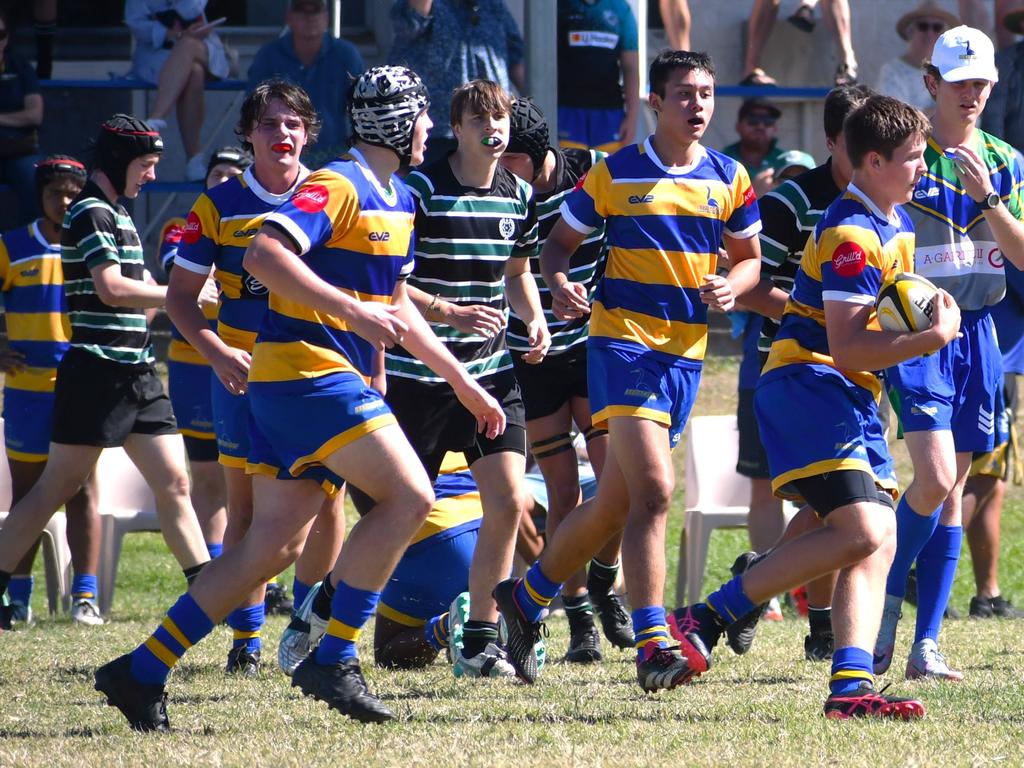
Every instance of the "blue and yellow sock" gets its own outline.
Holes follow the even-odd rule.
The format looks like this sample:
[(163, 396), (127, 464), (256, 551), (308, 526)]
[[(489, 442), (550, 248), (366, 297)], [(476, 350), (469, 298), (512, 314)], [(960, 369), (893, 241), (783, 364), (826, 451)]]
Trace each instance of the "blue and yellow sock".
[(357, 657), (356, 645), (363, 626), (374, 613), (380, 598), (380, 592), (359, 589), (340, 581), (336, 584), (331, 606), (331, 617), (326, 631), (316, 651), (316, 660), (319, 664), (328, 665)]
[(450, 640), (449, 613), (446, 611), (440, 615), (432, 618), (428, 621), (424, 628), (424, 636), (427, 642), (434, 648), (439, 651), (449, 648)]
[(292, 584), (294, 612), (297, 612), (299, 608), (305, 600), (311, 590), (313, 585), (301, 581), (295, 576)]
[(96, 574), (80, 574), (76, 573), (73, 578), (71, 589), (72, 600), (88, 599), (89, 600), (97, 600), (98, 582)]
[(211, 560), (220, 556), (223, 552), (224, 547), (222, 542), (206, 542), (206, 544), (209, 554)]
[(513, 594), (520, 609), (529, 622), (538, 622), (542, 614), (561, 590), (561, 585), (550, 580), (543, 574), (538, 561), (531, 566), (524, 578), (517, 583)]
[(719, 616), (727, 626), (754, 611), (757, 607), (744, 593), (742, 583), (742, 574), (734, 577), (709, 595), (706, 602)]
[(844, 695), (853, 691), (863, 682), (873, 683), (873, 661), (871, 651), (853, 647), (835, 649), (832, 659), (832, 672), (829, 685), (832, 695)]
[(171, 607), (163, 621), (148, 639), (131, 653), (131, 674), (140, 683), (164, 685), (171, 669), (185, 652), (212, 631), (214, 624), (187, 592)]
[(658, 647), (667, 647), (673, 644), (669, 631), (665, 609), (661, 606), (649, 606), (633, 610), (631, 615), (637, 652), (641, 654), (646, 646), (653, 643)]
[(232, 648), (237, 648), (244, 645), (249, 653), (261, 650), (261, 629), (265, 622), (265, 603), (261, 602), (255, 605), (238, 608), (231, 612), (227, 618), (227, 624), (233, 629), (233, 637)]
[(915, 636), (915, 642), (928, 638), (937, 641), (944, 611), (947, 605), (955, 576), (962, 545), (963, 531), (961, 526), (938, 525), (928, 542), (923, 547), (917, 559), (918, 603)]
[(34, 586), (34, 577), (30, 575), (13, 575), (10, 580), (8, 585), (7, 592), (11, 602), (17, 602), (27, 607), (30, 603)]
[(896, 509), (897, 535), (897, 549), (887, 578), (886, 593), (898, 597), (904, 597), (906, 592), (906, 583), (909, 571), (925, 545), (931, 537), (938, 523), (940, 508), (935, 510), (929, 515), (920, 515), (911, 508), (905, 494), (900, 499)]

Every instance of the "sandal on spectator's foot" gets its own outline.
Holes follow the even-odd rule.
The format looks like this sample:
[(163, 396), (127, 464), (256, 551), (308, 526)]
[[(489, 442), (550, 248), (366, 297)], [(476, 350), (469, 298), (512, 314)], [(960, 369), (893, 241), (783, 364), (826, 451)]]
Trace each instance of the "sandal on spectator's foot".
[(857, 83), (857, 72), (856, 67), (851, 67), (847, 64), (843, 64), (838, 67), (835, 74), (834, 81), (835, 86), (854, 85)]
[(777, 82), (771, 77), (761, 68), (755, 68), (742, 79), (739, 83), (740, 86), (777, 86)]
[(814, 14), (813, 6), (806, 4), (801, 4), (793, 14), (787, 18), (787, 21), (801, 31), (807, 33), (811, 33), (815, 27), (816, 21)]

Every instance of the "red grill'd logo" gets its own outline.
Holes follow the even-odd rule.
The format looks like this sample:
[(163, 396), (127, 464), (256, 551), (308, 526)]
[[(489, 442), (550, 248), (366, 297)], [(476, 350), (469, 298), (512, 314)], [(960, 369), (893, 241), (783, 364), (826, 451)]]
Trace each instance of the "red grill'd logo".
[(862, 273), (867, 261), (865, 253), (857, 243), (846, 242), (838, 246), (833, 253), (831, 262), (833, 270), (841, 277), (848, 278), (856, 276)]
[(325, 186), (317, 184), (313, 184), (299, 190), (292, 198), (293, 205), (300, 210), (306, 213), (318, 213), (324, 209), (329, 199), (329, 191)]
[(184, 227), (182, 235), (182, 239), (188, 244), (194, 244), (198, 242), (202, 234), (202, 226), (198, 215), (194, 212), (190, 212)]
[(167, 227), (164, 234), (163, 242), (168, 245), (176, 245), (181, 241), (184, 231), (183, 227), (179, 224), (175, 223)]

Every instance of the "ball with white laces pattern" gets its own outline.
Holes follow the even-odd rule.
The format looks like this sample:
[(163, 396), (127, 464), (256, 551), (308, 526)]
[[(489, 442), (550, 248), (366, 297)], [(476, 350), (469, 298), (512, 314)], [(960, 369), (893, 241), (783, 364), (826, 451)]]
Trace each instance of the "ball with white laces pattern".
[(920, 331), (931, 327), (933, 322), (933, 299), (939, 289), (924, 277), (911, 273), (899, 273), (883, 284), (876, 298), (875, 306), (879, 324), (883, 330), (906, 332)]

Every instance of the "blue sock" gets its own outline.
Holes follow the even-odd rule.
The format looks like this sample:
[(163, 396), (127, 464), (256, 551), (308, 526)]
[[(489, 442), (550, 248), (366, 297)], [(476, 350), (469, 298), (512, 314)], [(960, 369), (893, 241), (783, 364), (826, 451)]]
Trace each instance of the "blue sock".
[(172, 668), (188, 649), (212, 631), (214, 624), (187, 592), (171, 607), (163, 621), (146, 641), (131, 653), (131, 671), (134, 678), (144, 684), (164, 684)]
[(668, 627), (665, 609), (661, 606), (649, 606), (633, 610), (631, 615), (633, 624), (636, 649), (640, 655), (648, 645), (653, 643), (655, 647), (668, 647), (672, 642)]
[(904, 597), (906, 592), (906, 582), (911, 567), (938, 524), (939, 508), (928, 517), (916, 513), (910, 506), (905, 493), (900, 499), (896, 509), (897, 535), (897, 549), (887, 578), (886, 593), (895, 596)]
[(835, 649), (832, 659), (832, 673), (829, 684), (831, 693), (835, 695), (845, 695), (856, 689), (862, 682), (866, 681), (873, 684), (873, 661), (871, 651), (853, 647)]
[(76, 573), (73, 578), (71, 590), (72, 599), (84, 599), (95, 600), (97, 596), (98, 586), (97, 576), (93, 574), (80, 574)]
[(741, 575), (734, 577), (717, 590), (709, 595), (706, 601), (722, 619), (727, 626), (753, 611), (758, 607), (744, 594)]
[(943, 615), (948, 602), (961, 550), (963, 531), (961, 526), (938, 525), (917, 558), (918, 603), (915, 638), (915, 642), (928, 638), (937, 641)]
[(237, 608), (231, 612), (227, 618), (227, 624), (233, 629), (233, 648), (244, 646), (251, 653), (261, 649), (261, 629), (265, 621), (265, 603), (261, 601), (255, 605)]
[(427, 642), (434, 648), (439, 651), (449, 647), (450, 641), (449, 612), (444, 612), (443, 614), (431, 618), (424, 627), (424, 636)]
[(528, 621), (535, 622), (539, 620), (541, 615), (561, 589), (561, 585), (550, 580), (542, 572), (539, 561), (536, 561), (530, 568), (525, 576), (515, 587), (514, 596), (519, 607)]
[(206, 544), (211, 560), (216, 558), (220, 556), (223, 552), (223, 543), (221, 542), (213, 543), (208, 541)]
[(34, 585), (34, 577), (30, 575), (15, 575), (11, 577), (7, 590), (11, 602), (17, 602), (27, 607), (30, 603)]
[(297, 612), (299, 608), (305, 600), (311, 590), (313, 585), (304, 583), (295, 577), (292, 583), (294, 612)]
[(373, 615), (380, 598), (380, 593), (355, 588), (340, 580), (336, 586), (331, 605), (331, 618), (326, 631), (316, 651), (316, 661), (320, 664), (332, 664), (357, 657), (356, 645), (363, 626)]

